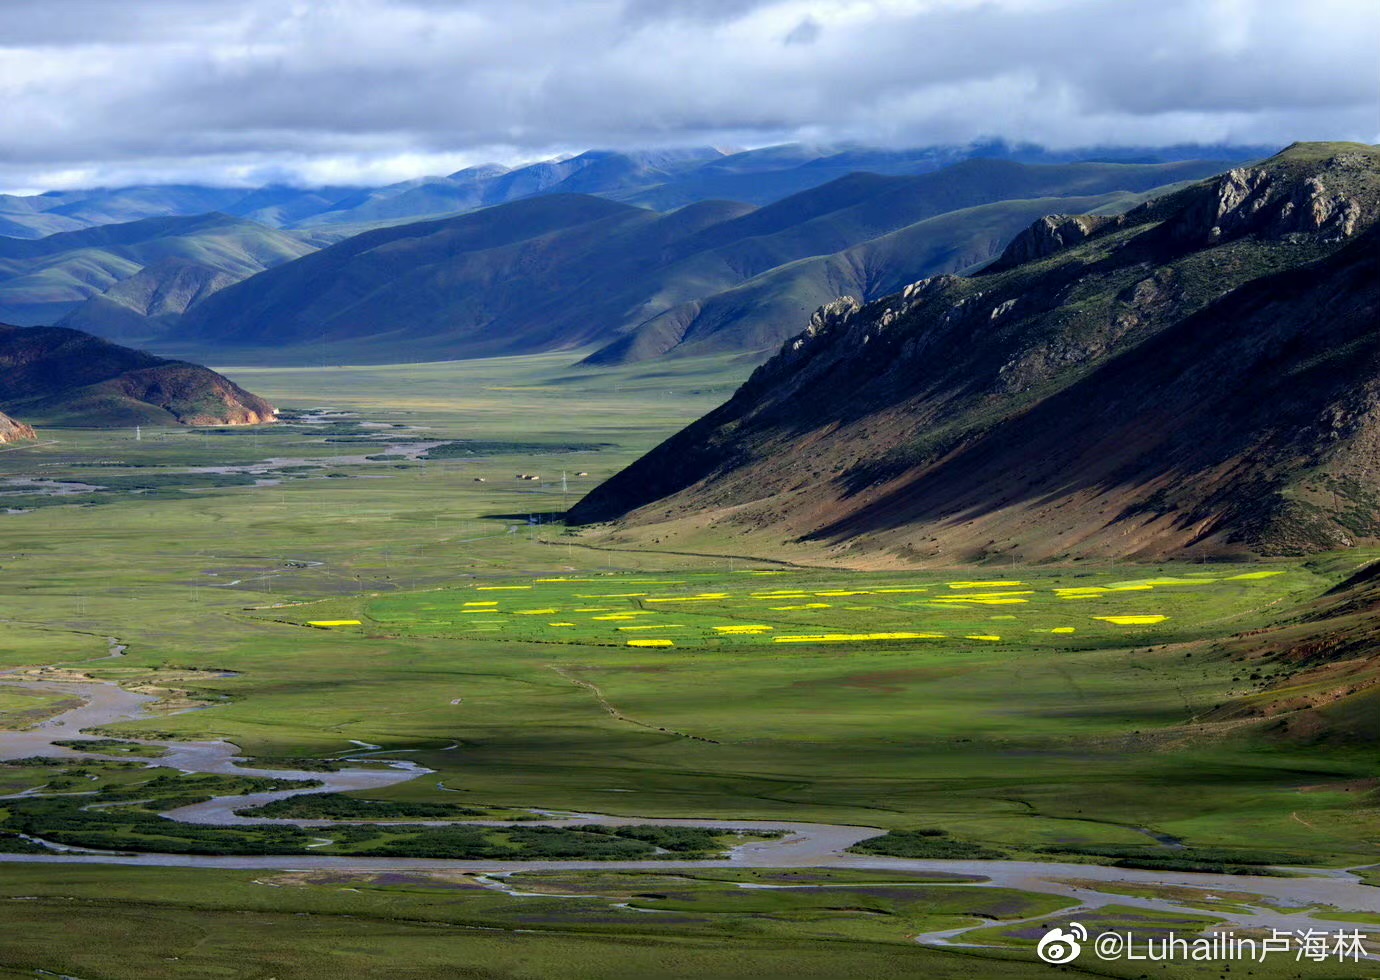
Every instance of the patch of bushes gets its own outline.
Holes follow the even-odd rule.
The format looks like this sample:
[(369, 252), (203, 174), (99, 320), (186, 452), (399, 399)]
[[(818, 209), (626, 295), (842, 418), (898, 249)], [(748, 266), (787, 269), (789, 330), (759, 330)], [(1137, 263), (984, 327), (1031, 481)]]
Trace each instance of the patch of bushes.
[(1299, 856), (1285, 852), (1207, 847), (1168, 850), (1155, 846), (1061, 845), (1040, 848), (1040, 853), (1084, 856), (1108, 859), (1112, 867), (1228, 874), (1274, 875), (1269, 866), (1299, 863)]
[(19, 854), (26, 854), (47, 853), (48, 849), (39, 844), (14, 834), (0, 833), (0, 853)]
[(422, 458), (435, 459), (461, 458), (479, 455), (547, 454), (581, 452), (597, 452), (614, 444), (577, 442), (567, 443), (542, 443), (492, 440), (462, 440), (442, 444), (430, 449)]
[(864, 840), (848, 848), (852, 852), (857, 853), (921, 859), (952, 859), (991, 860), (1004, 858), (1006, 853), (971, 842), (956, 840), (949, 837), (946, 831), (934, 829), (918, 829), (914, 830), (894, 830), (882, 835)]
[(235, 811), (237, 815), (251, 817), (307, 819), (369, 820), (404, 819), (454, 819), (485, 816), (486, 810), (445, 803), (418, 802), (362, 799), (334, 793), (314, 793), (299, 795), (271, 802), (261, 807)]

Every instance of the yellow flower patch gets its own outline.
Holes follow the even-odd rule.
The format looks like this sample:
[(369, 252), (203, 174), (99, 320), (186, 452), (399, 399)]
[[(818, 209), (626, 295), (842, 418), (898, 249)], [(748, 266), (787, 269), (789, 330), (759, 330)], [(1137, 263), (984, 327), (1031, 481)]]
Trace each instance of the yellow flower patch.
[(667, 639), (636, 639), (626, 641), (626, 645), (630, 647), (644, 647), (661, 648), (674, 647), (674, 641)]
[(546, 608), (544, 609), (537, 609), (517, 610), (513, 611), (512, 615), (549, 615), (558, 613), (560, 610), (553, 608)]
[(530, 590), (534, 587), (530, 585), (523, 585), (519, 586), (480, 586), (476, 587), (476, 591), (489, 591)]
[(463, 606), (468, 607), (491, 607), (496, 606), (499, 604), (497, 600), (491, 600), (489, 601), (468, 601), (463, 603)]
[(1022, 598), (982, 598), (976, 597), (959, 597), (953, 598), (941, 597), (930, 600), (927, 604), (942, 608), (946, 606), (979, 605), (1005, 605), (1026, 603), (1030, 600)]
[(712, 627), (716, 632), (727, 635), (753, 635), (771, 631), (775, 628), (769, 625), (726, 625)]
[(1002, 637), (995, 635), (969, 635), (964, 638), (971, 640), (995, 642), (1000, 641)]
[(690, 602), (703, 601), (718, 600), (730, 598), (730, 595), (726, 593), (704, 593), (693, 596), (683, 597), (653, 598), (649, 598), (644, 601), (652, 603)]
[(1163, 615), (1116, 615), (1112, 616), (1103, 616), (1091, 617), (1094, 619), (1104, 621), (1112, 624), (1125, 626), (1134, 625), (1152, 625), (1166, 620), (1169, 616)]
[(1053, 590), (1058, 598), (1068, 600), (1074, 600), (1101, 597), (1112, 593), (1146, 591), (1152, 590), (1154, 586), (1147, 584), (1129, 584), (1115, 587), (1105, 587), (1095, 586), (1072, 588), (1062, 588)]
[(775, 607), (769, 607), (774, 611), (795, 611), (832, 608), (829, 603), (807, 603), (806, 604), (789, 606)]
[(854, 642), (921, 639), (936, 639), (943, 638), (943, 634), (902, 632), (888, 632), (886, 633), (854, 634), (830, 634), (779, 636), (773, 638), (773, 642), (780, 643)]
[(322, 621), (308, 621), (305, 625), (318, 628), (331, 628), (362, 625), (361, 620), (324, 620)]
[(549, 622), (548, 627), (573, 627), (577, 625), (572, 622)]
[(1111, 587), (1095, 586), (1059, 588), (1053, 591), (1059, 598), (1070, 599), (1095, 597), (1113, 593), (1147, 591), (1153, 590), (1154, 585), (1147, 583), (1125, 584)]
[(981, 588), (1020, 587), (1026, 584), (1020, 581), (959, 581), (947, 583), (949, 588), (959, 590)]
[(1198, 585), (1215, 583), (1218, 579), (1210, 577), (1184, 578), (1167, 577), (1155, 578), (1112, 583), (1109, 587), (1114, 591), (1122, 591), (1129, 590), (1133, 587), (1143, 589), (1158, 586)]

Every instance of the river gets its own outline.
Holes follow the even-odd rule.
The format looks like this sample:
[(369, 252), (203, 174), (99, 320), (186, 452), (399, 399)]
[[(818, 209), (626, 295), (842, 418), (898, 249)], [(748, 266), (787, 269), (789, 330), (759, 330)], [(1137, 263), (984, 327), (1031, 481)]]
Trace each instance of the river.
[[(1346, 870), (1291, 868), (1289, 877), (1225, 875), (1127, 869), (1088, 864), (1018, 861), (923, 860), (849, 854), (846, 849), (859, 841), (883, 832), (879, 828), (774, 820), (645, 818), (561, 812), (539, 821), (523, 821), (522, 826), (636, 825), (645, 824), (788, 830), (783, 838), (746, 843), (733, 849), (726, 858), (712, 861), (563, 861), (457, 860), (317, 855), (209, 856), (156, 853), (58, 852), (47, 854), (0, 854), (0, 862), (68, 864), (72, 863), (222, 869), (397, 871), (457, 871), (498, 874), (526, 871), (578, 870), (683, 870), (700, 867), (869, 869), (908, 872), (941, 872), (983, 876), (984, 881), (955, 887), (1005, 887), (1064, 896), (1076, 901), (1078, 912), (1112, 904), (1183, 914), (1197, 911), (1165, 898), (1128, 896), (1097, 888), (1099, 884), (1187, 887), (1210, 895), (1222, 891), (1260, 896), (1260, 904), (1201, 913), (1225, 920), (1228, 928), (1336, 931), (1340, 928), (1367, 930), (1366, 923), (1316, 919), (1309, 910), (1318, 905), (1380, 916), (1380, 891)], [(375, 789), (423, 776), (430, 771), (403, 760), (389, 760), (389, 767), (322, 772), (256, 769), (242, 764), (237, 746), (225, 741), (170, 741), (127, 739), (167, 750), (150, 764), (184, 771), (320, 781), (321, 785), (303, 789), (218, 798), (169, 811), (164, 816), (183, 822), (210, 824), (290, 823), (305, 827), (330, 827), (330, 820), (278, 820), (240, 816), (234, 812), (304, 792), (343, 792)], [(0, 683), (81, 698), (83, 703), (25, 731), (0, 731), (0, 760), (37, 756), (131, 760), (54, 745), (54, 740), (83, 739), (82, 730), (151, 718), (146, 706), (155, 698), (98, 681), (10, 679)], [(963, 934), (979, 925), (918, 936), (921, 943), (963, 945)], [(123, 653), (112, 639), (112, 657)], [(501, 821), (464, 821), (501, 826)]]

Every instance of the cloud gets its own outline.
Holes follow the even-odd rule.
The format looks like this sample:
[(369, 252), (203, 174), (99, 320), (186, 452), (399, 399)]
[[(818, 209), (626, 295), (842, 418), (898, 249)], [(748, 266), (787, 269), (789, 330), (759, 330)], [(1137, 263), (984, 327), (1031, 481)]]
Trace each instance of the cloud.
[(1380, 32), (1380, 7), (1366, 0), (933, 0), (471, 0), (5, 0), (0, 15), (0, 187), (178, 178), (242, 182), (267, 172), (288, 179), (384, 180), (416, 175), (413, 166), (458, 166), (494, 157), (506, 162), (592, 146), (757, 145), (799, 139), (918, 145), (1001, 137), (1056, 146), (1221, 141), (1283, 143), (1296, 139), (1377, 139), (1377, 83), (1372, 45)]
[(819, 38), (822, 29), (818, 21), (808, 16), (788, 32), (783, 39), (783, 43), (790, 45), (811, 45)]

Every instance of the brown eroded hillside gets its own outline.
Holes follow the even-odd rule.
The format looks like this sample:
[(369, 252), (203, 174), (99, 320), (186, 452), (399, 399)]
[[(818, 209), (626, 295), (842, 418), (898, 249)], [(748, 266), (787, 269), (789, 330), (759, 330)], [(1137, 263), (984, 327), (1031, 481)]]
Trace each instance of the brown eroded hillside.
[(46, 424), (97, 426), (178, 424), (197, 425), (249, 424), (273, 421), (276, 412), (273, 406), (208, 368), (182, 361), (169, 360), (117, 345), (79, 331), (53, 327), (22, 328), (0, 324), (0, 408)]
[(32, 428), (0, 412), (0, 444), (4, 444), (34, 439), (36, 434)]

